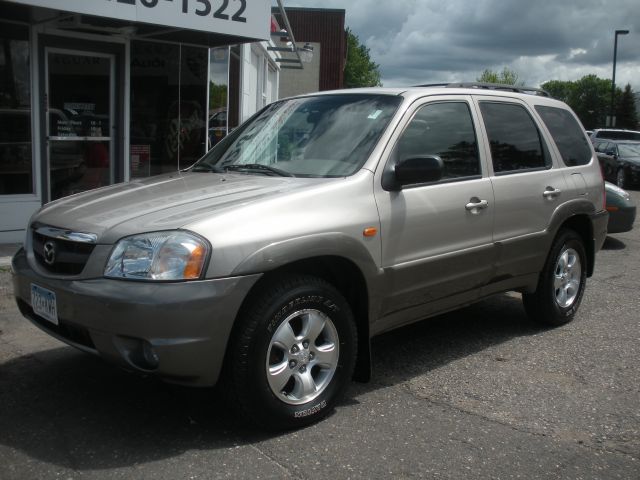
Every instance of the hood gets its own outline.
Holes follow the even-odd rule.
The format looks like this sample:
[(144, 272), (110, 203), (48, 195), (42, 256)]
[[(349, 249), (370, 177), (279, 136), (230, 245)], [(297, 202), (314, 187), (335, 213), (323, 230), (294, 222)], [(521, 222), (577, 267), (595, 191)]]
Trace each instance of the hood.
[(98, 234), (98, 243), (112, 243), (125, 236), (137, 233), (178, 228), (235, 207), (248, 204), (294, 191), (309, 185), (324, 182), (331, 179), (279, 177), (241, 174), (230, 174), (178, 172), (171, 174), (106, 187), (66, 197), (45, 205), (31, 220), (52, 226), (80, 232)]

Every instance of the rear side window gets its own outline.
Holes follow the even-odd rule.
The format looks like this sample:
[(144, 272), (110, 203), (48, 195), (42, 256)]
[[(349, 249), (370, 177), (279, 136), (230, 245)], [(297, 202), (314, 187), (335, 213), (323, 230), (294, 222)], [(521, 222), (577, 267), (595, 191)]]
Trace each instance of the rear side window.
[(463, 102), (444, 102), (425, 105), (419, 110), (406, 128), (398, 142), (396, 151), (399, 159), (429, 155), (441, 157), (443, 163), (442, 181), (478, 176), (481, 174), (480, 164), (474, 126), (468, 104)]
[(591, 150), (589, 147), (588, 142), (579, 124), (570, 112), (564, 109), (539, 105), (535, 107), (540, 115), (553, 138), (564, 162), (568, 166), (574, 166), (585, 165), (589, 163), (591, 159)]
[(496, 175), (525, 170), (546, 168), (549, 164), (537, 126), (526, 109), (518, 104), (490, 102), (480, 102), (480, 107), (489, 138), (494, 170)]

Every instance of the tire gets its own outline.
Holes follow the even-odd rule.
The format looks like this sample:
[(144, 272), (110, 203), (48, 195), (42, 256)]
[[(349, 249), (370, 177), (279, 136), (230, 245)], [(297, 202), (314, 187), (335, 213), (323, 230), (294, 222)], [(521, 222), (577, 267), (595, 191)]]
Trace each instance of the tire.
[(616, 184), (619, 188), (623, 188), (623, 189), (628, 187), (628, 181), (627, 174), (623, 167), (617, 170), (616, 177)]
[(349, 304), (332, 285), (316, 277), (304, 275), (286, 275), (259, 292), (242, 311), (233, 335), (224, 374), (228, 399), (241, 417), (268, 429), (281, 430), (301, 427), (316, 422), (330, 413), (345, 391), (353, 373), (357, 350), (357, 337), (355, 324)]
[(574, 230), (562, 229), (553, 243), (538, 282), (536, 292), (522, 295), (525, 309), (529, 318), (538, 323), (554, 326), (559, 326), (570, 322), (576, 313), (583, 297), (586, 281), (586, 270), (587, 266), (585, 249), (581, 238)]

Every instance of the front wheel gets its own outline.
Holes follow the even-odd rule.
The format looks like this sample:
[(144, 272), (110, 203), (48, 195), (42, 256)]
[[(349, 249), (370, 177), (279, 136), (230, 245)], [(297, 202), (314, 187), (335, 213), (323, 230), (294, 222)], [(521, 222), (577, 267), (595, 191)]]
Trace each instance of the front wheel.
[(329, 413), (346, 389), (354, 369), (357, 347), (356, 328), (351, 310), (347, 302), (332, 285), (318, 278), (305, 275), (289, 275), (270, 285), (249, 301), (248, 307), (244, 309), (233, 337), (226, 365), (227, 385), (234, 406), (243, 417), (270, 429), (283, 429), (300, 427), (317, 421)]
[(552, 246), (550, 252), (540, 276), (536, 291), (530, 294), (523, 294), (523, 300), (525, 309), (529, 317), (536, 322), (556, 326), (567, 323), (572, 320), (581, 302), (586, 282), (586, 256), (582, 238), (575, 232), (569, 229), (560, 231)]

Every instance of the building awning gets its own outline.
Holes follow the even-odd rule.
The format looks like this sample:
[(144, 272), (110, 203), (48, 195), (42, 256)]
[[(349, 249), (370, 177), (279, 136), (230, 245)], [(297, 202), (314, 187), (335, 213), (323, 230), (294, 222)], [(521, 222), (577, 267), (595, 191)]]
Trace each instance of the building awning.
[(0, 3), (0, 10), (4, 12), (15, 3), (12, 17), (19, 16), (30, 23), (45, 23), (49, 21), (55, 21), (67, 28), (79, 31), (101, 29), (108, 33), (117, 34), (118, 28), (125, 34), (136, 37), (142, 37), (212, 46), (219, 44), (240, 43), (270, 39), (271, 0), (239, 0), (231, 2), (219, 2), (212, 0), (9, 0)]

